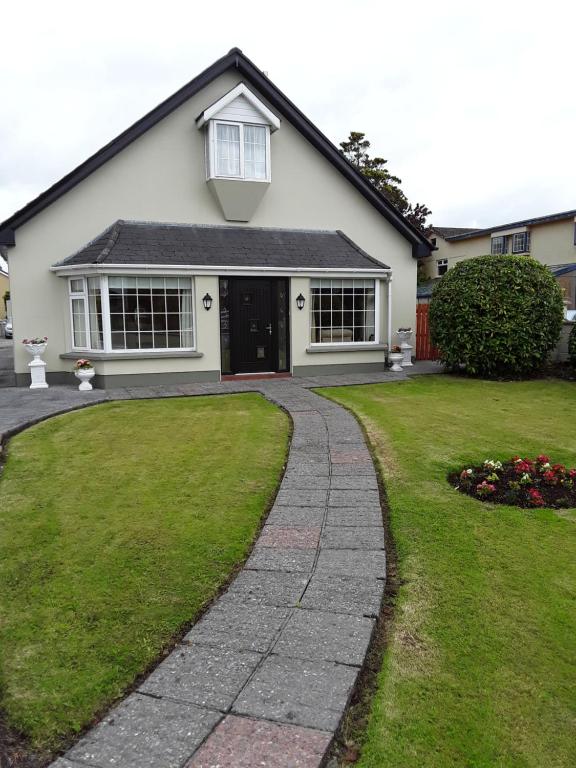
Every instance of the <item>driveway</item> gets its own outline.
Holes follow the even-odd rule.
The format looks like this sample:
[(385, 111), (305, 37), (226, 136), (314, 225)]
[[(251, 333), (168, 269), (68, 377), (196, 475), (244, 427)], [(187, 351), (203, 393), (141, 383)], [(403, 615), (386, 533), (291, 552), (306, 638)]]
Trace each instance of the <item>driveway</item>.
[(0, 387), (11, 387), (15, 385), (13, 370), (13, 340), (0, 338)]

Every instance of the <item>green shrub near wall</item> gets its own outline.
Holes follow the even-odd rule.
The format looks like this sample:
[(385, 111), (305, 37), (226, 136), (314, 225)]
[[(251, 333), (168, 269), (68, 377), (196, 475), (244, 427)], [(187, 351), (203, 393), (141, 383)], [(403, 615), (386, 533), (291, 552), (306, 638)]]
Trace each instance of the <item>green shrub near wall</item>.
[(507, 255), (487, 255), (460, 262), (447, 272), (434, 288), (429, 312), (432, 342), (439, 349), (442, 362), (451, 370), (459, 370), (463, 367), (468, 373), (488, 377), (517, 377), (533, 373), (541, 367), (559, 339), (564, 313), (561, 289), (548, 268), (530, 257)]

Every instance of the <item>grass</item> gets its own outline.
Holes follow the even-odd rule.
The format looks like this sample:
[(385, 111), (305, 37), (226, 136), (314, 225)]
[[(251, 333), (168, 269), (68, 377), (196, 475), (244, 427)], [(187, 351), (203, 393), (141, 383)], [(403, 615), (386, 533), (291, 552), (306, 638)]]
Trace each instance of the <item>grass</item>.
[(569, 382), (543, 381), (504, 383), (424, 376), (406, 383), (323, 390), (324, 394), (352, 409), (364, 424), (378, 458), (388, 494), (392, 529), (397, 550), (400, 582), (394, 622), (379, 677), (359, 767), (430, 768), (469, 767), (567, 768), (576, 764), (576, 511), (530, 510), (483, 503), (454, 491), (446, 482), (447, 472), (488, 458), (505, 459), (517, 453), (524, 455), (550, 454), (554, 460), (576, 467), (576, 387)]
[(289, 423), (285, 414), (256, 394), (110, 403), (54, 418), (13, 437), (0, 484), (0, 704), (11, 726), (24, 732), (34, 749), (56, 749), (128, 688), (207, 602), (246, 555), (278, 481), (287, 450)]

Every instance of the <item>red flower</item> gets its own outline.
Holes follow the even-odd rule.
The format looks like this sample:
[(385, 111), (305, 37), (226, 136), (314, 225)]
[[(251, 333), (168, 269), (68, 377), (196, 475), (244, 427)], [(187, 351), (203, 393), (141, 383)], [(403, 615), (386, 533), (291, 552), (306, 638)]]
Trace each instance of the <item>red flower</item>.
[(547, 470), (547, 471), (543, 473), (542, 478), (543, 476), (544, 481), (550, 484), (556, 484), (557, 480), (557, 478), (553, 470)]
[(544, 506), (545, 502), (540, 491), (535, 488), (529, 488), (528, 492), (530, 504), (534, 506)]
[(550, 458), (548, 456), (544, 455), (540, 455), (536, 457), (536, 462), (540, 463), (541, 464), (546, 464), (550, 462)]

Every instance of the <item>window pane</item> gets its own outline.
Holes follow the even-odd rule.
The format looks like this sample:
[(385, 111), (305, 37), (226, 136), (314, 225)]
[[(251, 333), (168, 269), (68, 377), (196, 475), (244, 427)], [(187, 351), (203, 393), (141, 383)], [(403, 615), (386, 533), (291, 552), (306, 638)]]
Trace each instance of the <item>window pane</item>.
[(82, 279), (71, 279), (70, 282), (70, 291), (73, 293), (83, 293), (84, 287)]
[(168, 346), (175, 348), (190, 348), (194, 346), (192, 306), (192, 286), (190, 278), (121, 278), (120, 286), (110, 288), (109, 295), (111, 311), (110, 319), (112, 335), (112, 349), (164, 349)]
[(78, 348), (87, 348), (86, 320), (85, 315), (85, 301), (82, 297), (78, 299), (72, 299), (71, 306), (72, 304), (73, 341), (74, 346)]
[(244, 172), (245, 178), (262, 179), (266, 179), (266, 128), (262, 126), (256, 126), (244, 125)]
[(240, 176), (240, 127), (236, 125), (229, 125), (216, 123), (216, 173), (220, 176)]
[(375, 341), (375, 282), (370, 280), (311, 280), (311, 343), (357, 343)]
[(90, 329), (90, 348), (96, 350), (103, 349), (103, 336), (102, 313), (100, 283), (100, 277), (92, 277), (87, 279), (88, 291), (89, 317)]

